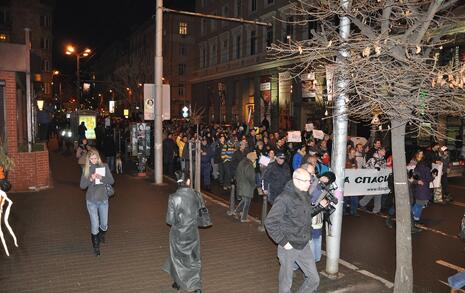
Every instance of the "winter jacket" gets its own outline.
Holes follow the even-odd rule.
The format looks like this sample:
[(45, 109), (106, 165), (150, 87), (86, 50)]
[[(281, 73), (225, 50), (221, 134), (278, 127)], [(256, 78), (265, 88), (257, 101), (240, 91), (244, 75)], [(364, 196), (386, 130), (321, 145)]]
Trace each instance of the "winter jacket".
[(300, 191), (295, 187), (293, 182), (289, 181), (286, 185), (283, 192), (277, 197), (272, 207), (265, 220), (265, 226), (268, 233), (275, 243), (281, 246), (285, 246), (289, 242), (296, 250), (302, 250), (308, 243), (311, 237), (312, 227), (312, 214), (315, 208), (311, 205), (310, 198), (307, 192)]
[(236, 175), (237, 195), (243, 197), (252, 198), (256, 187), (255, 176), (255, 170), (252, 162), (246, 157), (242, 159), (237, 168), (235, 175)]
[(419, 161), (416, 165), (414, 172), (419, 178), (418, 179), (422, 181), (423, 185), (416, 184), (414, 193), (415, 199), (422, 200), (430, 200), (432, 196), (432, 194), (429, 186), (433, 179), (430, 168), (428, 167), (424, 161)]
[(286, 184), (291, 178), (291, 174), (287, 163), (283, 163), (283, 165), (280, 165), (276, 162), (274, 162), (269, 164), (265, 171), (263, 175), (263, 183), (264, 189), (269, 192), (268, 197), (268, 202), (273, 203), (275, 199), (283, 190)]
[(294, 155), (292, 163), (292, 167), (294, 171), (295, 170), (297, 169), (301, 166), (303, 155), (298, 152), (297, 151)]
[[(114, 184), (114, 179), (109, 168), (107, 164), (104, 163), (101, 165), (92, 164), (88, 167), (90, 168), (89, 173), (89, 177), (85, 177), (83, 172), (81, 176), (80, 185), (80, 189), (87, 189), (86, 194), (86, 200), (94, 203), (99, 201), (103, 201), (108, 199), (108, 195), (106, 194), (106, 190), (104, 184)], [(94, 174), (97, 168), (101, 167), (105, 167), (105, 176), (100, 180), (102, 184), (98, 184), (94, 181), (90, 182), (90, 175)]]

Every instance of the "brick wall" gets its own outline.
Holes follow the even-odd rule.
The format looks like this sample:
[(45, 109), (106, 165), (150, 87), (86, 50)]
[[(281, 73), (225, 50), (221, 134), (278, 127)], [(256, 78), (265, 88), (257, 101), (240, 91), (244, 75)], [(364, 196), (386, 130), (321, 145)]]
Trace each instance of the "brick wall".
[(30, 187), (41, 188), (50, 186), (50, 180), (49, 159), (48, 150), (40, 151), (28, 153), (26, 152), (18, 152), (17, 126), (16, 109), (16, 76), (15, 72), (10, 72), (0, 71), (0, 80), (5, 81), (6, 123), (7, 145), (7, 150), (9, 155), (14, 158), (16, 165), (15, 169), (9, 172), (8, 177), (12, 185), (12, 191), (27, 191)]

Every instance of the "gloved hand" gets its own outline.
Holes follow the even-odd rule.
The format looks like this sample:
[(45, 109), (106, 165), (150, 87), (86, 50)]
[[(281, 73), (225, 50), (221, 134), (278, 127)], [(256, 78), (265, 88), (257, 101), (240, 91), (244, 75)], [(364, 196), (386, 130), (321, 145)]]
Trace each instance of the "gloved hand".
[(285, 250), (289, 250), (293, 249), (293, 247), (288, 241), (288, 244), (287, 242), (285, 246), (284, 244), (284, 248)]

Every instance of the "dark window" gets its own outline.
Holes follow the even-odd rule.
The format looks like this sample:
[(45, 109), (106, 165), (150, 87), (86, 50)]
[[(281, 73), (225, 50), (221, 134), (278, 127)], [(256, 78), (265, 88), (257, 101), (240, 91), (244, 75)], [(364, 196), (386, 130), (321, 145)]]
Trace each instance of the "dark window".
[(267, 27), (266, 30), (266, 46), (269, 47), (270, 47), (273, 42), (273, 27)]
[(257, 1), (255, 0), (251, 0), (251, 11), (254, 12), (257, 10)]
[(288, 17), (286, 25), (286, 36), (285, 34), (284, 38), (285, 43), (287, 40), (287, 36), (288, 36), (292, 37), (294, 32), (294, 18), (295, 17), (292, 16)]
[(271, 5), (272, 4), (274, 3), (274, 0), (267, 0), (267, 4)]
[(255, 55), (256, 53), (256, 31), (251, 31), (250, 38), (250, 55)]
[(241, 16), (242, 4), (242, 0), (236, 0), (236, 16), (239, 16), (237, 17)]
[(178, 74), (180, 75), (184, 75), (186, 70), (186, 64), (179, 64), (178, 67)]
[(181, 56), (185, 56), (186, 54), (186, 47), (181, 45), (179, 48), (179, 55)]
[(236, 37), (236, 57), (237, 59), (241, 57), (241, 36), (239, 35), (237, 36)]
[(45, 38), (41, 38), (40, 43), (40, 48), (43, 49), (48, 49), (50, 48), (49, 39)]
[(179, 96), (182, 97), (184, 96), (184, 84), (179, 84), (178, 93)]
[(318, 24), (315, 17), (309, 16), (308, 19), (308, 39), (312, 39), (313, 37), (312, 33), (311, 32), (313, 29), (316, 33), (318, 25)]
[(202, 55), (203, 59), (203, 63), (201, 64), (203, 64), (203, 68), (207, 67), (207, 52), (206, 48), (203, 48), (203, 57)]
[(50, 16), (42, 15), (40, 17), (40, 26), (43, 27), (50, 27), (51, 25), (51, 18)]
[(9, 19), (9, 12), (5, 9), (0, 9), (0, 25), (4, 25), (9, 24), (10, 20)]

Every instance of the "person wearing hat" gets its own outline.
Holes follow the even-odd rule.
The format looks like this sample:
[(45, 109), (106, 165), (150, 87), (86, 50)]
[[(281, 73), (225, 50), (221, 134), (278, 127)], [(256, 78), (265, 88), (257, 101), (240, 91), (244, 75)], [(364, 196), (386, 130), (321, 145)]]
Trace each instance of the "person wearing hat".
[(242, 159), (237, 168), (236, 173), (237, 194), (241, 199), (241, 200), (235, 209), (234, 212), (237, 218), (240, 208), (242, 211), (241, 222), (248, 222), (248, 219), (247, 219), (251, 201), (253, 197), (256, 186), (255, 177), (255, 166), (257, 158), (257, 155), (255, 151), (250, 151), (252, 152), (247, 153), (246, 157)]
[(263, 185), (264, 191), (268, 196), (268, 203), (272, 204), (277, 196), (282, 192), (287, 182), (291, 179), (291, 175), (289, 165), (285, 163), (286, 161), (286, 156), (284, 152), (278, 150), (275, 154), (275, 161), (269, 164), (265, 171), (263, 175)]

